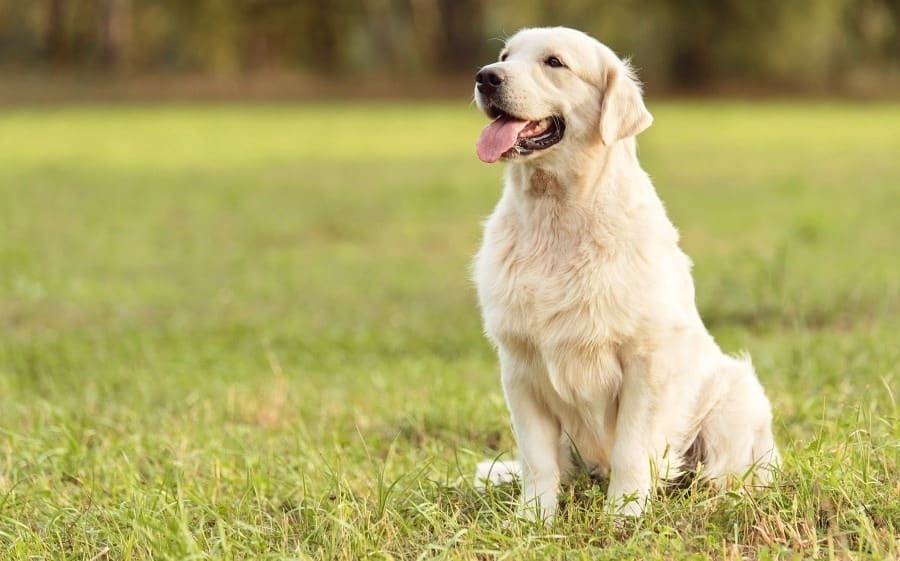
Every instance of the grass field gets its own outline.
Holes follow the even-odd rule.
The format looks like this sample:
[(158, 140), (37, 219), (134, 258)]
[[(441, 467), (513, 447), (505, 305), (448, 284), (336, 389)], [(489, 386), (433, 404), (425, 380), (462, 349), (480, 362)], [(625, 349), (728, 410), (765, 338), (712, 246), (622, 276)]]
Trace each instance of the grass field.
[(603, 489), (580, 481), (567, 491), (558, 521), (545, 529), (512, 519), (516, 490), (501, 486), (481, 495), (470, 486), (475, 463), (485, 457), (513, 457), (514, 449), (493, 352), (482, 336), (468, 266), (480, 238), (480, 225), (499, 195), (500, 168), (479, 163), (473, 146), (484, 120), (463, 102), (453, 105), (188, 106), (13, 109), (0, 110), (0, 559), (667, 559), (900, 559), (900, 374), (900, 253), (900, 105), (650, 103), (657, 122), (641, 139), (641, 154), (693, 259), (700, 310), (725, 350), (749, 349), (775, 409), (775, 428), (786, 460), (775, 489), (749, 496), (697, 487), (658, 500), (644, 518), (622, 523), (602, 514)]

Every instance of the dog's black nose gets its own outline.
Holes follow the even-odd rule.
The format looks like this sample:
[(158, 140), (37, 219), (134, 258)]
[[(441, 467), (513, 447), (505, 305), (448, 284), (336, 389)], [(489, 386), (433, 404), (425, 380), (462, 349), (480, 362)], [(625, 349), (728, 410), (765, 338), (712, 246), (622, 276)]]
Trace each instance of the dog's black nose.
[(479, 92), (487, 94), (494, 92), (501, 86), (504, 80), (504, 76), (498, 71), (494, 69), (483, 68), (476, 74), (476, 85)]

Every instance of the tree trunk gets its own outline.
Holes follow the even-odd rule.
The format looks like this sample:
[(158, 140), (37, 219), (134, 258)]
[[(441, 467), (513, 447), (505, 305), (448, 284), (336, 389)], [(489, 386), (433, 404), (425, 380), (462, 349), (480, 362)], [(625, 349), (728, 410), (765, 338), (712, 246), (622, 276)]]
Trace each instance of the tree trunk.
[(113, 70), (120, 64), (122, 47), (125, 42), (125, 36), (127, 25), (128, 0), (104, 0), (102, 13), (100, 34), (101, 38), (101, 60), (104, 67), (109, 70)]
[(441, 20), (443, 27), (444, 47), (441, 59), (445, 70), (453, 72), (468, 71), (473, 71), (481, 53), (484, 41), (484, 0), (443, 0), (441, 4), (443, 16)]
[(58, 62), (63, 58), (64, 44), (64, 29), (63, 22), (64, 0), (47, 0), (47, 16), (44, 40), (44, 47), (48, 56), (51, 61)]
[(420, 58), (419, 62), (423, 67), (428, 69), (437, 67), (439, 62), (437, 53), (441, 52), (441, 46), (445, 44), (445, 39), (443, 33), (443, 23), (439, 6), (437, 0), (410, 0), (410, 12), (417, 49)]

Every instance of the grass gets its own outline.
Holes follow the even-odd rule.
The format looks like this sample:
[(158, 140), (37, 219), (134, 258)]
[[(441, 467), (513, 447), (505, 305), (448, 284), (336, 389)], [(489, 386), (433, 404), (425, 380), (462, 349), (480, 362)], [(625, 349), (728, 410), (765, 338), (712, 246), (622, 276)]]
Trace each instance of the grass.
[(493, 353), (482, 337), (467, 266), (480, 238), (479, 225), (498, 197), (500, 169), (477, 162), (472, 147), (484, 120), (466, 105), (159, 106), (5, 109), (0, 114), (0, 559), (703, 559), (900, 559), (900, 416), (898, 410), (900, 279), (898, 264), (900, 105), (650, 103), (657, 122), (641, 139), (641, 154), (694, 261), (699, 307), (726, 350), (749, 349), (772, 401), (785, 464), (775, 489), (749, 496), (697, 487), (658, 500), (644, 518), (624, 523), (602, 515), (603, 487), (580, 481), (566, 492), (560, 518), (546, 530), (512, 519), (516, 490), (505, 486), (476, 493), (470, 482), (477, 460), (515, 454)]

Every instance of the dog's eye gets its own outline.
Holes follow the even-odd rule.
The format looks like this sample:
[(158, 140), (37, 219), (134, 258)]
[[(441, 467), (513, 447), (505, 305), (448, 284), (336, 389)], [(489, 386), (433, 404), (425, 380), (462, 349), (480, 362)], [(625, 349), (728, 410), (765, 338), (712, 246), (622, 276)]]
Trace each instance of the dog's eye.
[(545, 64), (551, 67), (556, 68), (566, 67), (558, 57), (552, 56), (545, 60)]
[(501, 62), (506, 61), (506, 60), (508, 57), (509, 56), (508, 53), (502, 53), (499, 59)]

